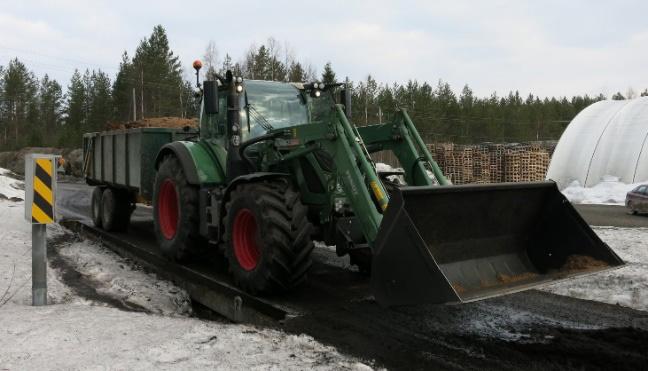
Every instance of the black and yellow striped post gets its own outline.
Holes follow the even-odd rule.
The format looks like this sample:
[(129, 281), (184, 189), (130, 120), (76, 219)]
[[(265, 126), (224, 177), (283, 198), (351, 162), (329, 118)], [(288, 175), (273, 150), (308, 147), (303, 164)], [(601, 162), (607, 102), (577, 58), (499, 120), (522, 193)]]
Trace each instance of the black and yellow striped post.
[(25, 163), (26, 187), (25, 218), (32, 223), (32, 305), (47, 305), (46, 238), (46, 225), (55, 221), (55, 205), (56, 173), (57, 156), (32, 154), (27, 156)]
[(36, 158), (34, 166), (33, 191), (31, 210), (32, 223), (43, 224), (48, 224), (54, 221), (54, 213), (53, 181), (52, 183), (55, 166), (55, 162), (50, 158)]

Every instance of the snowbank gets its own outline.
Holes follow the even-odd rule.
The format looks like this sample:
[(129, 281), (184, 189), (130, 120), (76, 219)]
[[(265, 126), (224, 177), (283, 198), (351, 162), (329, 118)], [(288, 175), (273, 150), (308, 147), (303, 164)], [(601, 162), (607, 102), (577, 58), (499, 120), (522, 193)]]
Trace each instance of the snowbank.
[(146, 312), (124, 311), (81, 296), (63, 283), (62, 274), (50, 265), (48, 269), (48, 307), (31, 307), (31, 225), (23, 219), (24, 203), (0, 200), (0, 285), (0, 369), (126, 369), (143, 370), (154, 369), (301, 370), (305, 369), (328, 370), (365, 370), (370, 368), (354, 358), (341, 354), (334, 348), (324, 345), (305, 335), (291, 335), (272, 329), (202, 320), (188, 316), (188, 298), (185, 292), (171, 283), (144, 272), (132, 263), (99, 246), (79, 241), (56, 225), (48, 225), (48, 236), (56, 241), (70, 240), (63, 246), (57, 246), (58, 255), (79, 274), (79, 280), (90, 283), (99, 296), (106, 296)]
[(577, 181), (573, 181), (569, 186), (562, 190), (562, 192), (568, 200), (575, 204), (599, 204), (624, 205), (627, 193), (642, 183), (631, 184), (627, 184), (620, 182), (618, 177), (610, 176), (605, 176), (600, 183), (592, 187), (584, 187)]
[[(16, 180), (9, 176), (7, 176), (11, 173), (8, 169), (0, 168), (0, 195), (3, 195), (7, 198), (18, 198), (24, 201), (24, 184), (22, 181)], [(1, 199), (5, 197), (0, 196)]]
[(176, 318), (121, 311), (113, 308), (99, 307), (79, 304), (40, 307), (12, 306), (3, 309), (0, 318), (0, 363), (3, 369), (90, 369), (165, 370), (169, 369), (266, 370), (360, 370), (368, 368), (364, 365), (340, 355), (334, 348), (320, 344), (307, 335), (290, 335), (275, 330), (261, 329), (249, 326), (203, 321), (191, 318)]
[(86, 241), (68, 243), (57, 247), (60, 255), (82, 275), (89, 281), (99, 295), (109, 297), (118, 301), (128, 308), (143, 309), (150, 313), (169, 315), (180, 315), (191, 314), (191, 301), (187, 292), (168, 281), (159, 279), (155, 274), (145, 272), (131, 261), (120, 256), (105, 247)]
[(548, 287), (544, 290), (557, 294), (620, 305), (648, 312), (648, 229), (601, 227), (594, 227), (595, 232), (626, 262), (626, 266), (610, 271), (572, 279)]

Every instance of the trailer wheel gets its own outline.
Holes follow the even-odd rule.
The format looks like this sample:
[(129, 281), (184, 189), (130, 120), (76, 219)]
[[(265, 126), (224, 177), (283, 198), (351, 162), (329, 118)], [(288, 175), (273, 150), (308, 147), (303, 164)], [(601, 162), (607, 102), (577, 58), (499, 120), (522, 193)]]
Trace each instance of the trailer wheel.
[(101, 203), (101, 223), (104, 230), (109, 231), (126, 231), (130, 222), (130, 217), (132, 209), (132, 205), (129, 199), (129, 194), (125, 191), (117, 190), (113, 188), (107, 188), (102, 192)]
[(183, 169), (176, 157), (172, 155), (167, 155), (160, 164), (155, 179), (153, 201), (154, 228), (162, 254), (171, 259), (178, 261), (185, 261), (200, 254), (204, 251), (207, 244), (204, 238), (199, 235), (199, 221), (198, 188), (189, 184), (186, 179)]
[(91, 206), (92, 220), (94, 225), (98, 228), (102, 228), (102, 209), (101, 207), (102, 203), (102, 199), (103, 189), (100, 187), (95, 187), (92, 193), (91, 200)]
[(300, 202), (299, 195), (286, 181), (270, 181), (261, 183), (250, 183), (237, 186), (232, 192), (228, 201), (224, 218), (225, 233), (222, 247), (229, 264), (229, 268), (238, 286), (251, 293), (269, 293), (287, 291), (297, 286), (305, 280), (307, 272), (311, 265), (311, 253), (314, 247), (311, 237), (313, 228), (307, 217), (307, 208)]

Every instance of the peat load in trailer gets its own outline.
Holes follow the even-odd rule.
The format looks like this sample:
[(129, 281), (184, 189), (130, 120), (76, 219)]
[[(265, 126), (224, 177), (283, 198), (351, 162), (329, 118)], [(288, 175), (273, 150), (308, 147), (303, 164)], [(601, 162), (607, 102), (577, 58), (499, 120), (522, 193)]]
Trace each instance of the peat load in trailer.
[[(350, 90), (340, 84), (292, 83), (246, 80), (228, 73), (214, 81), (205, 81), (200, 88), (202, 99), (199, 130), (139, 129), (84, 134), (84, 171), (87, 183), (97, 186), (92, 198), (93, 222), (107, 230), (125, 230), (135, 203), (144, 200), (153, 204), (155, 231), (162, 254), (179, 262), (199, 256), (207, 249), (219, 249), (227, 259), (235, 284), (250, 293), (264, 295), (289, 290), (305, 281), (310, 265), (314, 239), (335, 246), (339, 256), (349, 254), (352, 263), (371, 274), (372, 289), (378, 302), (384, 305), (472, 301), (531, 288), (542, 284), (624, 264), (594, 233), (551, 182), (454, 186), (448, 184), (405, 110), (399, 110), (391, 123), (357, 127), (350, 122)], [(404, 171), (377, 172), (371, 153), (392, 150)], [(575, 267), (567, 263), (577, 259), (597, 263)]]

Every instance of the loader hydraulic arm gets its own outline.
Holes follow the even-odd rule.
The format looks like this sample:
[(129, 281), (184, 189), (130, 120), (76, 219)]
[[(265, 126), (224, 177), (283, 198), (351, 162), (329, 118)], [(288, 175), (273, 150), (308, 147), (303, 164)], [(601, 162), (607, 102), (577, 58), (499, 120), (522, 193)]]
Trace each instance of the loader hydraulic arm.
[[(408, 185), (415, 186), (445, 185), (449, 184), (439, 167), (435, 162), (405, 109), (399, 109), (392, 123), (359, 127), (358, 131), (370, 152), (385, 150), (392, 151), (398, 159), (405, 172), (405, 179)], [(432, 177), (428, 174), (428, 170), (432, 173)]]
[(335, 105), (335, 114), (331, 123), (335, 136), (332, 140), (323, 141), (324, 147), (333, 155), (337, 170), (337, 176), (362, 227), (363, 233), (371, 245), (375, 239), (382, 220), (382, 212), (387, 208), (388, 200), (388, 195), (379, 179), (374, 167), (370, 160), (369, 154), (357, 130), (349, 123), (341, 105)]
[[(374, 150), (392, 150), (404, 168), (406, 181), (410, 185), (420, 186), (443, 185), (449, 184), (426, 147), (406, 111), (401, 109), (394, 121), (389, 124), (368, 126), (357, 128), (348, 121), (341, 105), (336, 105), (334, 119), (332, 124), (337, 135), (334, 140), (326, 141), (329, 152), (333, 154), (337, 165), (338, 177), (362, 227), (365, 237), (371, 246), (375, 241), (384, 213), (388, 206), (389, 198), (373, 164), (367, 146)], [(428, 169), (434, 176), (429, 176)]]

